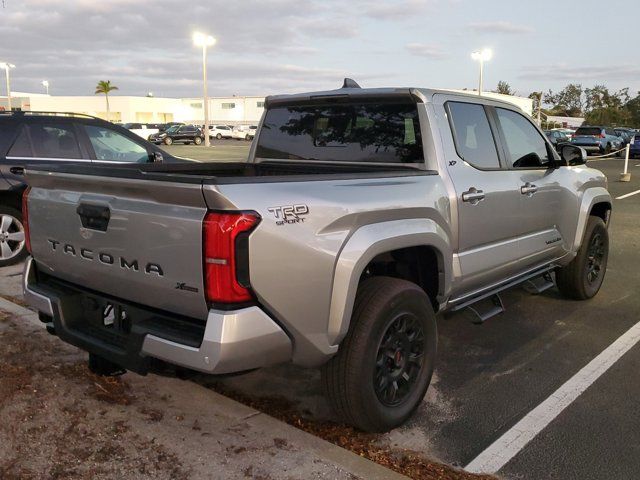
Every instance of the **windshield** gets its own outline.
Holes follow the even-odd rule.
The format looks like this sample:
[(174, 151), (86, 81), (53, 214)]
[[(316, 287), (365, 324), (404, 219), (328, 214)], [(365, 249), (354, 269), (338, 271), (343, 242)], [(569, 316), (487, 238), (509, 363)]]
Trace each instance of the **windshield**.
[(423, 155), (417, 108), (415, 103), (407, 101), (400, 103), (359, 103), (328, 105), (303, 105), (276, 107), (268, 110), (260, 134), (256, 152), (256, 156), (261, 158), (328, 161), (392, 163), (417, 163), (423, 161)]
[(581, 127), (576, 130), (575, 135), (578, 136), (599, 136), (601, 133), (601, 129), (596, 127)]

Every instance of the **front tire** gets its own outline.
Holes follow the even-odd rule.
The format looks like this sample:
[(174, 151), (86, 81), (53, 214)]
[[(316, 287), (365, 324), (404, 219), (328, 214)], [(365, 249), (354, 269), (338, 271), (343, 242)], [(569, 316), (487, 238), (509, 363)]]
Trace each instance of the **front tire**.
[(28, 253), (26, 249), (25, 236), (21, 212), (14, 208), (6, 206), (0, 206), (0, 267), (16, 264), (24, 259)]
[(222, 136), (219, 132), (216, 136), (216, 137), (217, 140), (221, 140), (222, 138)]
[(404, 280), (387, 277), (375, 277), (365, 280), (359, 287), (348, 333), (340, 345), (338, 353), (322, 368), (322, 383), (329, 402), (341, 420), (366, 432), (384, 432), (399, 426), (407, 420), (420, 404), (429, 385), (434, 368), (437, 346), (437, 331), (435, 315), (428, 296), (419, 286)]
[(603, 282), (606, 271), (609, 246), (608, 231), (603, 219), (590, 215), (582, 242), (576, 257), (566, 266), (556, 270), (556, 283), (561, 293), (566, 297), (577, 300), (585, 300), (594, 297), (598, 292)]

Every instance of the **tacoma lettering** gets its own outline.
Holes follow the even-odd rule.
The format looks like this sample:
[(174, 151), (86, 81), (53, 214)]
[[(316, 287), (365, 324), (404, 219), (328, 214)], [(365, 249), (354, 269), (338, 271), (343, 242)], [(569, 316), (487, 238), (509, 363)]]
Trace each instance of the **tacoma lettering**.
[[(71, 244), (65, 243), (52, 239), (46, 239), (53, 252), (61, 251), (65, 254), (74, 257), (78, 256), (83, 259), (89, 261), (97, 261), (102, 264), (108, 266), (112, 266), (117, 265), (124, 270), (136, 272), (140, 272), (140, 262), (136, 259), (127, 259), (123, 257), (118, 257), (106, 252), (95, 252), (90, 249), (82, 247), (79, 248)], [(164, 272), (162, 268), (159, 264), (149, 262), (145, 264), (143, 271), (147, 275), (156, 275), (160, 277), (164, 276)]]

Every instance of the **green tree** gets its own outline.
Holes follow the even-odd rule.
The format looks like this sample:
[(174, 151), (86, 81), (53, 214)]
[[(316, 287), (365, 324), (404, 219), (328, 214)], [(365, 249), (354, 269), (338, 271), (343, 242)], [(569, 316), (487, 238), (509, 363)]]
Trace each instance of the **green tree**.
[(584, 121), (590, 124), (611, 125), (627, 125), (631, 117), (630, 110), (627, 106), (630, 102), (627, 87), (615, 92), (611, 92), (605, 85), (595, 85), (594, 87), (585, 89), (585, 104), (587, 112)]
[(569, 116), (580, 116), (583, 114), (584, 106), (583, 96), (584, 92), (581, 84), (568, 84), (565, 88), (555, 94), (550, 89), (543, 97), (543, 103), (550, 106), (550, 114), (554, 115)]
[(516, 91), (511, 89), (511, 88), (508, 82), (500, 80), (494, 93), (497, 93), (505, 95), (515, 95)]
[(640, 128), (640, 91), (637, 96), (631, 99), (625, 104), (624, 109), (626, 111), (628, 124), (626, 125), (635, 128)]
[(117, 86), (111, 84), (110, 80), (104, 81), (100, 80), (98, 83), (95, 90), (95, 94), (105, 94), (106, 105), (107, 121), (110, 121), (110, 112), (109, 101), (108, 96), (111, 91), (118, 90)]

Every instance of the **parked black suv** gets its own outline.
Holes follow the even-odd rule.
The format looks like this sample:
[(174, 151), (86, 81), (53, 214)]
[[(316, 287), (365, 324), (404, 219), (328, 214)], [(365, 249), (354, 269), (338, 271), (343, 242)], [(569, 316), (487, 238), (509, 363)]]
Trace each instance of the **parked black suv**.
[(33, 164), (69, 162), (121, 163), (178, 162), (184, 161), (171, 156), (123, 127), (92, 116), (69, 113), (30, 112), (0, 112), (0, 267), (16, 263), (26, 256), (24, 229), (22, 221), (21, 202), (22, 193), (26, 187), (23, 176), (25, 168)]
[(176, 125), (170, 127), (165, 130), (149, 136), (149, 141), (156, 144), (164, 143), (166, 145), (170, 145), (176, 142), (182, 142), (186, 144), (195, 143), (193, 144), (200, 145), (204, 140), (204, 136), (201, 129), (193, 125), (182, 125), (180, 126)]

